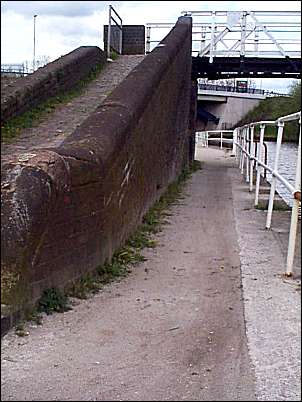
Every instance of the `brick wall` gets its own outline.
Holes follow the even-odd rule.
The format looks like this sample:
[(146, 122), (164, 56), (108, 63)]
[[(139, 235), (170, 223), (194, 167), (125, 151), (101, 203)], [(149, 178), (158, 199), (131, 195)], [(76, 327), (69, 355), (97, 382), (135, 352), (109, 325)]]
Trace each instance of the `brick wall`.
[[(123, 25), (122, 34), (122, 54), (128, 54), (126, 55), (137, 54), (145, 54), (145, 25)], [(104, 25), (104, 51), (107, 52), (107, 45), (108, 25)], [(118, 34), (114, 35), (113, 41), (118, 43), (118, 36), (119, 33), (117, 29), (116, 32), (114, 30), (113, 34)], [(117, 36), (117, 38), (114, 37)]]
[(32, 74), (17, 80), (9, 87), (4, 88), (1, 92), (1, 121), (2, 123), (38, 105), (49, 98), (72, 88), (81, 80), (87, 77), (90, 72), (99, 64), (104, 64), (106, 61), (105, 53), (97, 47), (87, 46), (82, 46), (39, 69)]
[(40, 150), (33, 156), (29, 155), (27, 161), (10, 161), (2, 170), (2, 186), (3, 190), (2, 207), (2, 272), (20, 272), (19, 286), (21, 295), (18, 300), (20, 307), (26, 300), (35, 301), (44, 289), (51, 286), (62, 287), (68, 282), (94, 269), (112, 256), (113, 252), (121, 245), (140, 223), (144, 214), (192, 159), (192, 147), (194, 110), (191, 106), (192, 89), (197, 89), (191, 82), (191, 18), (181, 17), (172, 32), (162, 41), (163, 47), (157, 48), (144, 59), (111, 94), (104, 103), (89, 116), (59, 148)]

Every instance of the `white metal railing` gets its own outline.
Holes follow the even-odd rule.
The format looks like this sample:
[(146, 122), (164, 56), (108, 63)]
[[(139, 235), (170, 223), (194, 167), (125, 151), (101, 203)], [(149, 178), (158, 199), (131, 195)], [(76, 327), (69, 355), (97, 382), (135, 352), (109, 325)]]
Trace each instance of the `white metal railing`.
[[(255, 199), (255, 205), (257, 206), (259, 201), (260, 181), (260, 177), (265, 171), (269, 171), (272, 176), (266, 222), (266, 228), (270, 230), (276, 186), (276, 181), (279, 181), (289, 190), (293, 197), (293, 203), (289, 236), (288, 249), (286, 267), (286, 275), (291, 276), (293, 267), (296, 239), (299, 210), (301, 203), (301, 111), (289, 115), (280, 117), (274, 121), (264, 121), (254, 122), (235, 129), (233, 136), (233, 144), (235, 144), (235, 154), (238, 159), (241, 173), (245, 175), (246, 180), (249, 184), (249, 190), (253, 192), (254, 178), (254, 172), (256, 172)], [(295, 182), (294, 186), (279, 173), (278, 166), (283, 134), (284, 126), (286, 122), (294, 121), (299, 120), (299, 137), (298, 152), (296, 166)], [(265, 162), (263, 157), (265, 129), (268, 126), (277, 126), (277, 138), (276, 149), (273, 167), (269, 166)], [(256, 126), (260, 128), (260, 132), (259, 145), (260, 143), (259, 155), (256, 154), (255, 130)]]
[[(223, 134), (228, 133), (232, 135), (233, 137), (233, 130), (210, 130), (206, 131), (197, 131), (196, 134), (196, 142), (200, 144), (203, 147), (208, 147), (209, 145), (209, 141), (214, 141), (220, 143), (220, 147), (222, 150), (224, 142), (233, 144), (233, 152), (235, 155), (235, 145), (233, 141), (233, 138), (227, 138), (223, 136)], [(212, 135), (216, 135), (215, 134), (220, 136), (218, 137), (212, 137)]]
[[(111, 49), (115, 50), (117, 53), (122, 54), (122, 20), (121, 18), (116, 11), (112, 6), (113, 5), (109, 5), (109, 19), (107, 37), (107, 57), (110, 61), (111, 59)], [(115, 18), (116, 16), (119, 20), (119, 22), (117, 22)], [(112, 25), (112, 20), (115, 24), (116, 25)], [(112, 16), (113, 12), (115, 16), (115, 17)]]
[[(239, 127), (234, 130), (224, 130), (196, 131), (196, 142), (203, 147), (209, 147), (209, 140), (220, 142), (220, 148), (222, 148), (224, 143), (232, 143), (232, 154), (237, 158), (241, 172), (245, 177), (247, 183), (249, 183), (249, 190), (253, 192), (254, 184), (254, 173), (256, 173), (255, 194), (255, 207), (259, 202), (260, 182), (261, 176), (266, 177), (266, 171), (270, 172), (272, 176), (266, 222), (266, 228), (270, 230), (272, 217), (276, 185), (276, 181), (279, 181), (289, 190), (293, 197), (293, 205), (291, 213), (291, 218), (285, 275), (291, 276), (293, 267), (299, 211), (301, 207), (301, 111), (290, 115), (280, 117), (274, 121), (263, 121), (255, 122)], [(285, 122), (299, 120), (299, 136), (298, 151), (296, 165), (295, 184), (293, 185), (280, 174), (278, 170), (279, 157), (282, 144), (282, 139)], [(278, 129), (275, 155), (273, 168), (267, 164), (267, 149), (264, 140), (266, 126), (276, 126)], [(255, 140), (255, 130), (256, 126), (260, 128), (259, 142)], [(232, 134), (232, 139), (224, 137), (224, 133)], [(219, 136), (210, 137), (215, 134)]]
[[(232, 57), (236, 56), (259, 57), (301, 57), (301, 11), (295, 11), (183, 11), (181, 15), (193, 17), (192, 40), (192, 55), (208, 56), (211, 63), (214, 57), (219, 56)], [(152, 46), (161, 41), (164, 37), (174, 25), (173, 23), (146, 23), (146, 52), (149, 53)]]

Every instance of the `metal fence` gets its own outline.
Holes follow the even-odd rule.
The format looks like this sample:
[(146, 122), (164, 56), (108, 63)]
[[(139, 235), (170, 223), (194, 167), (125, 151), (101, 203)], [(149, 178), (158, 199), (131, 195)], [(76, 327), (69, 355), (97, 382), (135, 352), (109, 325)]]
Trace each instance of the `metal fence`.
[(219, 91), (226, 92), (251, 93), (249, 94), (264, 94), (265, 90), (248, 87), (244, 88), (236, 87), (238, 86), (226, 85), (219, 85), (209, 84), (199, 83), (198, 85), (198, 89), (203, 90)]
[[(224, 143), (231, 144), (232, 149), (232, 153), (237, 159), (240, 170), (249, 186), (250, 193), (254, 188), (254, 175), (256, 175), (255, 192), (255, 198), (254, 203), (256, 207), (259, 203), (260, 183), (261, 176), (266, 177), (266, 171), (270, 172), (272, 176), (266, 221), (266, 228), (270, 229), (271, 225), (277, 179), (291, 192), (293, 199), (293, 205), (291, 213), (291, 219), (288, 246), (285, 275), (291, 276), (293, 267), (298, 220), (301, 215), (301, 111), (289, 115), (280, 117), (274, 121), (263, 121), (255, 122), (239, 127), (234, 130), (217, 130), (196, 132), (196, 140), (202, 147), (209, 147), (209, 141), (215, 141), (222, 148)], [(296, 165), (295, 184), (293, 185), (283, 176), (278, 172), (278, 166), (284, 127), (285, 123), (299, 120), (299, 136), (298, 151)], [(273, 126), (277, 127), (277, 136), (276, 149), (274, 157), (274, 165), (270, 167), (267, 163), (267, 148), (264, 141), (265, 135), (265, 130), (267, 126)], [(255, 127), (260, 127), (259, 139), (255, 137)]]
[[(286, 275), (291, 277), (294, 257), (299, 210), (301, 203), (301, 111), (289, 115), (280, 117), (274, 121), (264, 121), (254, 122), (244, 126), (235, 129), (234, 132), (233, 142), (236, 146), (235, 153), (238, 159), (241, 173), (245, 175), (246, 180), (249, 184), (249, 190), (253, 192), (254, 182), (254, 173), (256, 173), (255, 198), (255, 206), (257, 206), (259, 201), (260, 181), (260, 177), (264, 171), (268, 171), (272, 174), (272, 178), (267, 213), (266, 228), (270, 230), (271, 224), (276, 186), (276, 180), (280, 181), (291, 193), (293, 197), (293, 205), (291, 215), (291, 220), (286, 267)], [(284, 127), (285, 123), (299, 120), (299, 137), (298, 152), (296, 164), (296, 169), (295, 182), (294, 186), (285, 179), (278, 171), (278, 166)], [(266, 126), (274, 126), (278, 127), (277, 136), (276, 150), (274, 158), (274, 166), (268, 166), (263, 157), (263, 148)], [(259, 155), (256, 155), (254, 134), (257, 126), (260, 128), (260, 150)]]
[(265, 89), (264, 93), (266, 97), (290, 97), (290, 94), (280, 93), (274, 91), (266, 90)]
[[(109, 21), (108, 25), (107, 44), (107, 58), (111, 60), (111, 50), (115, 50), (118, 54), (122, 54), (122, 20), (121, 18), (116, 11), (112, 6), (113, 5), (109, 5)], [(115, 19), (118, 18), (119, 22)], [(114, 26), (112, 22), (116, 24)]]
[[(212, 141), (220, 144), (220, 149), (222, 149), (224, 143), (228, 143), (233, 144), (233, 130), (209, 130), (207, 131), (197, 131), (196, 134), (196, 139), (197, 143), (204, 147), (208, 147), (209, 145), (209, 141)], [(235, 148), (234, 147), (233, 152), (235, 152)], [(230, 137), (232, 138), (226, 138), (228, 137), (226, 136)]]
[[(193, 56), (206, 56), (210, 58), (211, 63), (216, 56), (233, 57), (239, 56), (254, 57), (301, 57), (301, 11), (241, 11), (237, 12), (231, 11), (183, 11), (181, 15), (193, 17), (192, 42), (192, 52)], [(164, 37), (174, 25), (173, 23), (146, 23), (146, 52), (149, 53), (157, 43), (161, 41)]]
[(23, 76), (30, 73), (26, 70), (24, 63), (22, 64), (1, 64), (1, 76), (14, 76), (18, 77)]

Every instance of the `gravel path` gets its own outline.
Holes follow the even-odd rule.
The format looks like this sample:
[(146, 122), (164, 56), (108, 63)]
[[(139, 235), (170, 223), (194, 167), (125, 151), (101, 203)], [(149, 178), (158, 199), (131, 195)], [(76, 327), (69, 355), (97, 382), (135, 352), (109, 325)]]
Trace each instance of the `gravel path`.
[(158, 237), (160, 244), (156, 249), (144, 251), (148, 260), (134, 269), (130, 276), (118, 283), (111, 284), (94, 297), (77, 305), (72, 311), (47, 317), (42, 327), (29, 328), (30, 336), (22, 339), (16, 337), (12, 331), (4, 337), (2, 355), (2, 397), (6, 400), (107, 400), (158, 401), (162, 400), (231, 401), (254, 401), (253, 372), (249, 361), (244, 321), (239, 253), (232, 204), (231, 184), (227, 172), (224, 155), (218, 152), (217, 159), (206, 163), (201, 171), (196, 172), (186, 187), (187, 196), (180, 205), (174, 206), (170, 223)]
[(89, 83), (83, 94), (73, 99), (69, 102), (56, 107), (55, 111), (45, 118), (35, 127), (22, 130), (22, 132), (11, 144), (2, 144), (1, 149), (1, 158), (3, 162), (9, 159), (9, 155), (16, 153), (29, 151), (30, 149), (44, 147), (55, 147), (61, 144), (63, 140), (73, 132), (106, 98), (112, 91), (131, 71), (136, 65), (140, 63), (145, 56), (143, 55), (120, 55), (117, 60), (108, 63), (95, 80)]

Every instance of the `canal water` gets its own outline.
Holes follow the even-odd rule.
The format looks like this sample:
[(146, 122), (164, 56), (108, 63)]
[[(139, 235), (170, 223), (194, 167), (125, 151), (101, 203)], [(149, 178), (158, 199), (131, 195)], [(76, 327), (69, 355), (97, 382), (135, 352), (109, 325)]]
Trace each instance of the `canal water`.
[[(298, 150), (298, 145), (294, 143), (282, 143), (279, 160), (278, 170), (281, 175), (285, 177), (287, 181), (294, 185), (295, 182), (296, 166)], [(292, 200), (292, 196), (288, 190), (284, 186), (284, 185), (277, 180), (276, 183), (276, 189), (280, 196), (285, 200), (288, 205), (292, 206), (293, 202)], [(266, 142), (267, 146), (268, 154), (268, 165), (273, 167), (274, 163), (274, 159), (276, 151), (276, 142)], [(267, 171), (267, 178), (270, 183), (271, 180), (271, 174)]]

